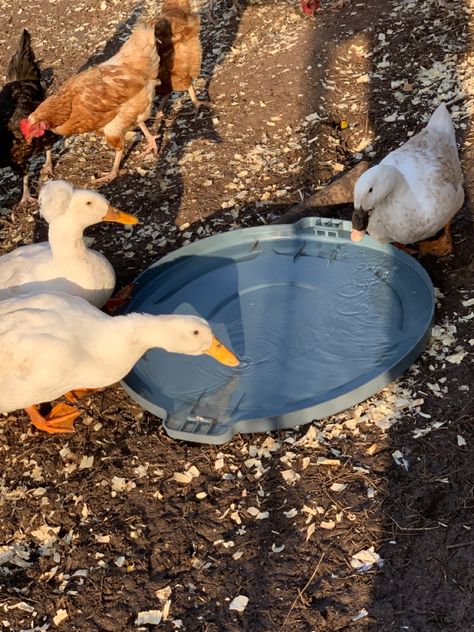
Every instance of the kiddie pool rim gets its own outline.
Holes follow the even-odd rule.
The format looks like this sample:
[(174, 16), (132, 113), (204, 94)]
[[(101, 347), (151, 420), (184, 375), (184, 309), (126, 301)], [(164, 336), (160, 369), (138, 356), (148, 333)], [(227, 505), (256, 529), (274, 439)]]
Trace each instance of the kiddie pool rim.
[(414, 271), (424, 282), (432, 298), (430, 316), (423, 332), (410, 350), (379, 375), (356, 389), (325, 402), (282, 415), (249, 420), (237, 421), (224, 432), (218, 435), (194, 433), (176, 430), (169, 425), (169, 416), (167, 411), (144, 398), (126, 384), (127, 376), (120, 382), (124, 389), (141, 407), (162, 419), (165, 430), (172, 438), (198, 443), (219, 445), (231, 440), (234, 435), (240, 433), (265, 432), (281, 429), (295, 428), (346, 410), (370, 397), (396, 379), (409, 368), (426, 347), (434, 321), (435, 305), (434, 289), (428, 273), (415, 259), (399, 249), (389, 244), (383, 244), (367, 236), (359, 242), (351, 242), (350, 237), (352, 225), (349, 221), (315, 217), (307, 217), (293, 224), (267, 225), (240, 229), (211, 236), (182, 247), (162, 257), (140, 274), (134, 282), (135, 286), (131, 301), (122, 314), (133, 311), (133, 297), (143, 290), (144, 280), (154, 268), (183, 257), (201, 255), (210, 255), (227, 247), (260, 239), (302, 237), (306, 234), (315, 234), (327, 243), (350, 242), (354, 247), (367, 246), (374, 250), (391, 254), (394, 259), (400, 259)]

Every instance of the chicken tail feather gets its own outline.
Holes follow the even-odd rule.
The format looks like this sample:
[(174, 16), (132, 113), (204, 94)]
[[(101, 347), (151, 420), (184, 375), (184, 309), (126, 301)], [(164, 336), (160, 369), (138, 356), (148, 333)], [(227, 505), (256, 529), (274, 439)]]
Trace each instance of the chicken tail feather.
[(31, 36), (28, 31), (24, 29), (20, 38), (19, 47), (11, 59), (7, 69), (7, 81), (36, 80), (40, 80), (41, 76), (41, 72), (39, 67), (36, 62), (34, 53), (31, 47)]

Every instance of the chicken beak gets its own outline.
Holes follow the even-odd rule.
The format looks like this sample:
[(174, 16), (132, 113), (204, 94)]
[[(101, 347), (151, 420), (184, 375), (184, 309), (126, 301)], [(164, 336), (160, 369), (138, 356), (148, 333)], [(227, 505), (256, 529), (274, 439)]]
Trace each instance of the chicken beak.
[(240, 363), (239, 359), (219, 340), (214, 336), (211, 345), (207, 351), (205, 351), (206, 354), (211, 356), (215, 359), (221, 363), (225, 365), (234, 367), (239, 365)]
[(101, 219), (104, 221), (115, 222), (128, 225), (133, 225), (139, 223), (138, 218), (134, 216), (121, 211), (110, 205), (109, 206), (106, 215)]

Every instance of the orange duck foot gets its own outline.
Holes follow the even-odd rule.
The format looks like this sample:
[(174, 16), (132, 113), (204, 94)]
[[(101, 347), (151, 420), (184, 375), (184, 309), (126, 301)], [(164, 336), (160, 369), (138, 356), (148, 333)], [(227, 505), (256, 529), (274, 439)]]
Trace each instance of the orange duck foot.
[(103, 388), (82, 388), (78, 389), (74, 389), (66, 393), (65, 393), (64, 397), (69, 401), (74, 404), (78, 399), (85, 397), (90, 394), (96, 392), (103, 391)]
[(134, 283), (130, 283), (123, 288), (112, 297), (106, 302), (102, 309), (110, 315), (113, 315), (118, 309), (126, 304), (131, 298), (133, 291), (134, 287)]
[(75, 431), (74, 424), (74, 420), (82, 413), (78, 409), (63, 403), (60, 403), (53, 407), (48, 415), (43, 416), (36, 405), (25, 408), (25, 411), (28, 415), (32, 424), (40, 430), (50, 433), (70, 433)]

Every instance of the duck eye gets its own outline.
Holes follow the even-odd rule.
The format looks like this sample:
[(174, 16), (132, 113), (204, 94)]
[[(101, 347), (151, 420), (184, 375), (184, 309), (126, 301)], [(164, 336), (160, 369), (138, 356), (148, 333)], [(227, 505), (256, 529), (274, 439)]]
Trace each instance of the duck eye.
[(193, 333), (193, 335), (197, 336), (198, 334), (199, 336), (199, 330), (194, 330)]
[(91, 201), (87, 201), (86, 204), (87, 205), (89, 206), (93, 203)]
[(373, 187), (369, 188), (369, 193), (372, 193), (373, 191)]

